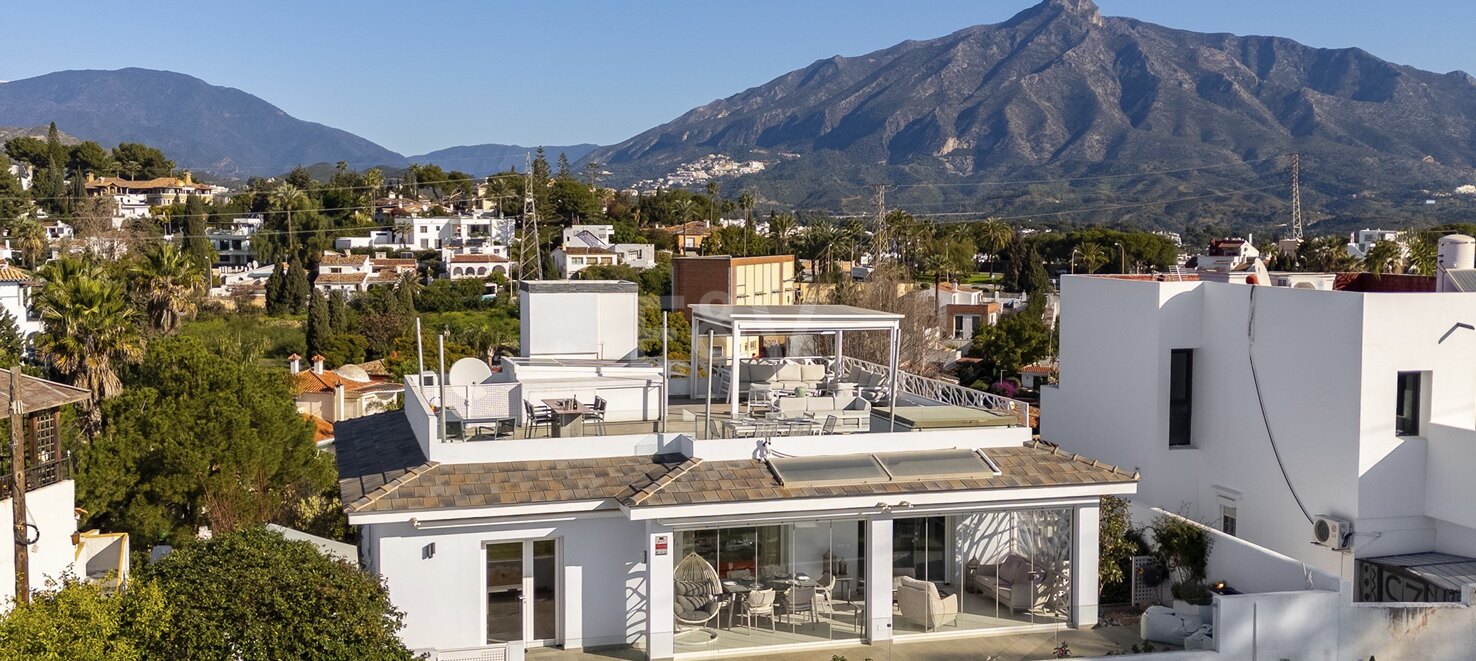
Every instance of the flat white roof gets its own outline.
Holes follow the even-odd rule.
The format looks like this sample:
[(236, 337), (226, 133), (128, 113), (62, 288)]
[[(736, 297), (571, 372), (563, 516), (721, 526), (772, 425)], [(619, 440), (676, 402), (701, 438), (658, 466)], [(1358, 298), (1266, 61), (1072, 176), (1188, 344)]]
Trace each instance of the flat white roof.
[(778, 320), (829, 319), (851, 321), (897, 322), (904, 315), (845, 305), (802, 304), (794, 305), (738, 305), (694, 304), (691, 308), (693, 315), (712, 322), (725, 324), (736, 320), (740, 321), (772, 319)]

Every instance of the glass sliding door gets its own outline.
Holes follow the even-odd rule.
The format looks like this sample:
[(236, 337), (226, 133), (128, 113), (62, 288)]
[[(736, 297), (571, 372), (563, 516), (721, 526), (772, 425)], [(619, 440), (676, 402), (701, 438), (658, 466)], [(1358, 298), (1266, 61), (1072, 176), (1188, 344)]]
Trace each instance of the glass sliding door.
[(558, 583), (560, 567), (557, 540), (537, 540), (485, 544), (487, 604), (487, 640), (488, 644), (520, 642), (532, 645), (556, 644), (559, 633), (558, 624), (560, 587)]
[(557, 583), (558, 571), (557, 545), (555, 540), (537, 540), (529, 543), (532, 557), (532, 597), (531, 601), (532, 629), (532, 640), (553, 644), (558, 636), (558, 587)]
[(522, 542), (490, 544), (486, 545), (487, 625), (487, 643), (503, 643), (523, 640), (523, 581), (524, 571)]
[[(718, 577), (723, 591), (714, 597), (725, 605), (719, 616), (702, 627), (717, 638), (696, 637), (702, 651), (764, 647), (843, 639), (860, 639), (865, 625), (863, 587), (859, 580), (864, 571), (863, 525), (854, 518), (841, 520), (816, 520), (756, 526), (739, 526), (680, 531), (676, 534), (676, 552), (683, 592), (690, 593), (690, 582), (704, 573), (709, 566)], [(676, 651), (698, 651), (698, 647), (687, 648), (679, 635)]]

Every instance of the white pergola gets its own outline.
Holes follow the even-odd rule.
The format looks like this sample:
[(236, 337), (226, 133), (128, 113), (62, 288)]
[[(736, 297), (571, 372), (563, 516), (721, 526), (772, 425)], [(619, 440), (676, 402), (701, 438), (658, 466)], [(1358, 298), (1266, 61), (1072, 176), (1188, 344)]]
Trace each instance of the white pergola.
[(695, 304), (690, 306), (692, 315), (691, 332), (691, 375), (698, 374), (699, 365), (697, 351), (699, 338), (723, 335), (730, 337), (726, 356), (729, 374), (728, 392), (732, 415), (736, 417), (740, 409), (739, 385), (740, 377), (738, 349), (741, 337), (748, 335), (833, 335), (835, 339), (835, 354), (830, 370), (837, 379), (841, 376), (844, 337), (847, 332), (888, 331), (890, 349), (887, 363), (890, 392), (895, 396), (899, 356), (898, 344), (902, 315), (845, 305), (735, 305)]

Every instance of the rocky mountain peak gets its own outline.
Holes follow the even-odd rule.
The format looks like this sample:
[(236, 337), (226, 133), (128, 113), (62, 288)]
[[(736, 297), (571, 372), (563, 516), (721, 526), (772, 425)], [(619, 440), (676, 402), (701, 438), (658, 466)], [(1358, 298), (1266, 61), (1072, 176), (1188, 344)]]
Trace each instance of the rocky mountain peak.
[(1103, 26), (1103, 19), (1099, 9), (1093, 0), (1044, 0), (1038, 4), (1021, 12), (1005, 23), (1006, 26), (1022, 24), (1028, 22), (1045, 22), (1063, 19), (1072, 19), (1079, 20), (1091, 26), (1098, 27)]

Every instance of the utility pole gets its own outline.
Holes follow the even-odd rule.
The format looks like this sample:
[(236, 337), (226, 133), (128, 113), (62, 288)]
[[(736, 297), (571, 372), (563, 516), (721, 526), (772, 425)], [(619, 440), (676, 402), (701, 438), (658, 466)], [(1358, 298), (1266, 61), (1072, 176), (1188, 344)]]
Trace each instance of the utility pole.
[(518, 281), (543, 279), (542, 262), (540, 251), (540, 238), (536, 222), (535, 196), (533, 190), (534, 182), (530, 157), (525, 154), (525, 188), (521, 234), (519, 242), (519, 258)]
[(1299, 177), (1300, 157), (1299, 153), (1292, 153), (1291, 158), (1291, 209), (1292, 239), (1300, 244), (1304, 238), (1304, 231), (1301, 206)]
[(16, 580), (15, 598), (18, 604), (28, 604), (30, 596), (28, 559), (29, 555), (26, 515), (25, 451), (22, 422), (24, 411), (20, 393), (20, 365), (14, 365), (10, 370), (10, 410), (9, 414), (11, 455), (11, 492), (13, 516), (14, 563)]
[(874, 193), (874, 208), (876, 216), (876, 228), (873, 238), (873, 268), (879, 266), (882, 255), (888, 248), (889, 237), (890, 233), (886, 231), (885, 217), (886, 215), (885, 188), (884, 184), (876, 184), (872, 186)]

